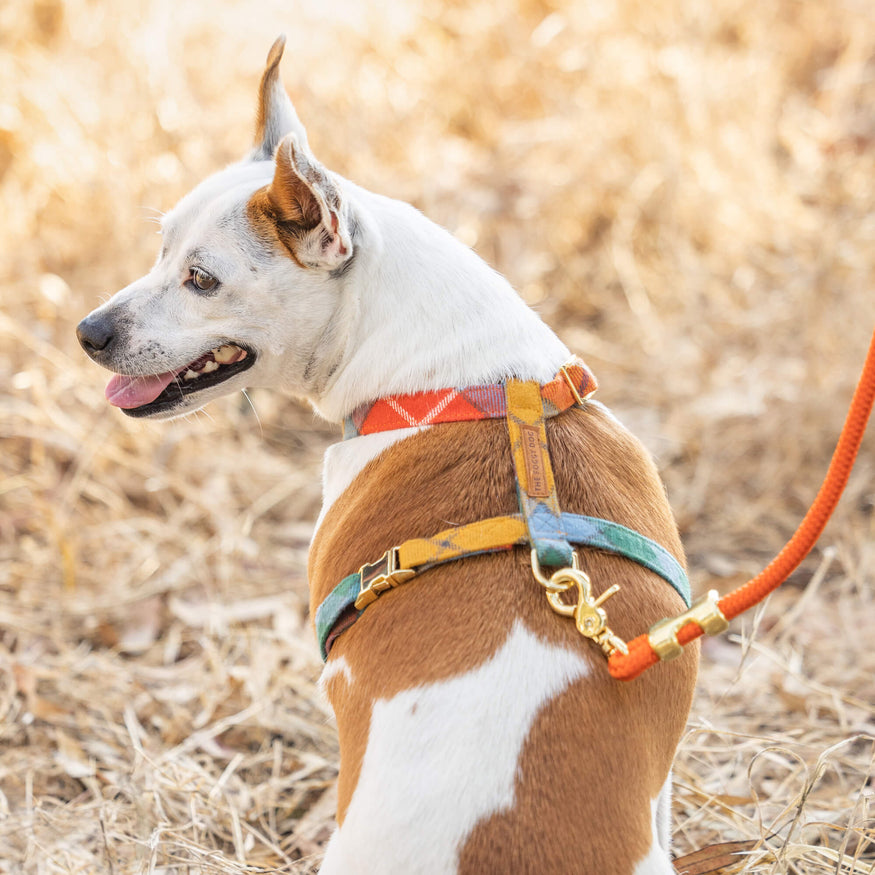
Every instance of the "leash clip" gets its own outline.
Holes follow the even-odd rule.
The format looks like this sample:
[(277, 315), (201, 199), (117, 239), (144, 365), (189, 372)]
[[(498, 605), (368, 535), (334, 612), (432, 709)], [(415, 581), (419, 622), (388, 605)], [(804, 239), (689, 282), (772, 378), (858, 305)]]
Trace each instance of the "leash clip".
[[(608, 658), (617, 651), (628, 654), (627, 644), (607, 626), (607, 613), (601, 606), (605, 601), (619, 591), (620, 585), (614, 584), (597, 597), (593, 597), (591, 581), (588, 575), (580, 569), (577, 553), (573, 553), (572, 567), (559, 569), (548, 578), (543, 573), (537, 558), (537, 550), (532, 550), (532, 568), (535, 578), (545, 589), (548, 602), (553, 610), (560, 615), (573, 617), (578, 631), (582, 636), (596, 642)], [(576, 603), (567, 603), (562, 598), (563, 593), (574, 587), (578, 588)]]
[(695, 601), (687, 611), (675, 617), (663, 619), (652, 626), (648, 633), (649, 643), (654, 653), (663, 661), (674, 659), (684, 651), (678, 640), (677, 635), (681, 628), (689, 622), (696, 622), (706, 634), (715, 635), (724, 631), (730, 624), (718, 606), (718, 594), (716, 590), (710, 590), (707, 594)]
[(376, 600), (380, 594), (409, 580), (417, 574), (414, 570), (401, 568), (400, 563), (398, 548), (394, 547), (389, 550), (375, 563), (363, 565), (358, 572), (361, 578), (360, 590), (355, 602), (355, 609), (362, 610)]

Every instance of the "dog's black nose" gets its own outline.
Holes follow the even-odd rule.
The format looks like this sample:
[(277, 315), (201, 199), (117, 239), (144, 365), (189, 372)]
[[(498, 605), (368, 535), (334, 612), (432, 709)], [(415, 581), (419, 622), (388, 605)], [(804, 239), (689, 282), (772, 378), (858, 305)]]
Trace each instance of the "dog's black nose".
[(110, 319), (92, 314), (83, 319), (77, 327), (76, 334), (81, 346), (91, 357), (98, 357), (108, 349), (114, 338), (114, 330)]

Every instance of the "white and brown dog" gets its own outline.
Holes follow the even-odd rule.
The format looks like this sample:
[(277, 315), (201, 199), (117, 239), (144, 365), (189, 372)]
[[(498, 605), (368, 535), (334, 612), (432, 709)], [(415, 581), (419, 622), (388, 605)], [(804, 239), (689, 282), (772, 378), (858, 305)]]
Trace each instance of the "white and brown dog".
[[(610, 679), (602, 652), (549, 608), (528, 564), (528, 549), (480, 555), (433, 568), (414, 583), (392, 590), (335, 641), (324, 672), (324, 685), (336, 713), (341, 749), (337, 827), (324, 859), (323, 873), (581, 873), (654, 875), (673, 872), (670, 860), (670, 767), (691, 703), (696, 673), (696, 649), (628, 684)], [(308, 399), (323, 417), (340, 422), (361, 404), (390, 395), (519, 379), (546, 383), (570, 356), (562, 342), (480, 258), (409, 205), (364, 190), (319, 165), (279, 78), (282, 38), (272, 47), (261, 83), (256, 144), (247, 157), (201, 183), (162, 220), (163, 248), (153, 269), (86, 317), (78, 327), (79, 340), (92, 359), (115, 372), (106, 390), (109, 401), (133, 416), (163, 419), (193, 411), (212, 399), (246, 386), (267, 386)], [(340, 580), (404, 540), (519, 509), (506, 423), (492, 420), (390, 430), (346, 440), (327, 449), (324, 468), (324, 504), (309, 556), (313, 611)], [(598, 403), (587, 403), (551, 420), (547, 432), (560, 503), (566, 511), (606, 518), (641, 532), (682, 560), (682, 549), (658, 474), (646, 452)], [(613, 629), (626, 639), (684, 608), (678, 594), (654, 573), (623, 558), (587, 548), (581, 558), (598, 592), (619, 580), (624, 588), (610, 603)]]

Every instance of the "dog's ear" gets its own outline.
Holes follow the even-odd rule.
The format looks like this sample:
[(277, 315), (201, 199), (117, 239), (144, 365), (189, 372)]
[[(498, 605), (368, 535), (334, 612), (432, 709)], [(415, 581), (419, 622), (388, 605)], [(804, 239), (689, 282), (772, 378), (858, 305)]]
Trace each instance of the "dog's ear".
[(284, 136), (293, 132), (305, 149), (307, 145), (306, 133), (284, 88), (279, 75), (279, 67), (285, 46), (286, 38), (284, 34), (279, 36), (270, 49), (259, 89), (259, 101), (254, 146), (249, 156), (250, 160), (269, 160), (273, 158), (276, 148)]
[(351, 257), (353, 250), (346, 205), (343, 200), (340, 188), (330, 174), (297, 139), (293, 133), (282, 140), (276, 151), (274, 178), (262, 195), (262, 212), (274, 225), (279, 240), (302, 266), (332, 270), (338, 268)]

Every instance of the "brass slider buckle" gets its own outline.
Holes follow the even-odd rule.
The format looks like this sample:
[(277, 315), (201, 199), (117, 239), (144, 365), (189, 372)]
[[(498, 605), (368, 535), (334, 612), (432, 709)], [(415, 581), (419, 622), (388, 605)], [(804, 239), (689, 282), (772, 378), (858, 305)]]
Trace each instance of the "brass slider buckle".
[(376, 600), (381, 593), (408, 581), (417, 574), (414, 570), (401, 568), (397, 547), (393, 547), (384, 554), (376, 563), (363, 565), (359, 571), (361, 578), (360, 590), (355, 602), (356, 609), (362, 610)]
[(698, 624), (706, 634), (715, 635), (725, 631), (729, 623), (717, 604), (719, 596), (716, 590), (710, 590), (707, 594), (699, 599), (685, 612), (675, 617), (663, 619), (652, 626), (648, 633), (648, 639), (652, 649), (662, 661), (674, 659), (683, 652), (683, 647), (678, 641), (677, 634), (683, 626), (692, 621)]
[(585, 397), (581, 397), (567, 369), (567, 365), (564, 365), (559, 369), (566, 382), (575, 400), (576, 406), (584, 406), (584, 402), (595, 393), (596, 389), (589, 392)]

